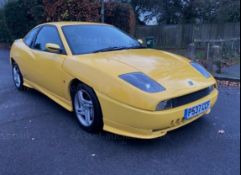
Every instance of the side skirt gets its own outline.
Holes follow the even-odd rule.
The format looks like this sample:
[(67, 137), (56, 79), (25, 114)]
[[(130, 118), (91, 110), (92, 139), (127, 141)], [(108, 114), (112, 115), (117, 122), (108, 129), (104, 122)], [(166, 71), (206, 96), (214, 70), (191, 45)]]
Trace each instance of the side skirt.
[(45, 95), (52, 100), (67, 110), (71, 112), (73, 112), (73, 108), (72, 103), (71, 101), (68, 101), (58, 96), (43, 88), (25, 79), (24, 80), (24, 86), (28, 87), (29, 88), (34, 89)]

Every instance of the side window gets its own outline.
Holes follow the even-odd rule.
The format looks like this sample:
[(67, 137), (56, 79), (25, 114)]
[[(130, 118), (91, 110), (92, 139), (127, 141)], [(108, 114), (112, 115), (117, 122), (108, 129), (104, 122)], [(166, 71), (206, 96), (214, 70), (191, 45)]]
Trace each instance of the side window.
[(38, 28), (35, 28), (28, 33), (23, 40), (25, 44), (29, 46), (30, 48), (33, 43), (35, 37), (39, 30), (39, 26)]
[(56, 44), (60, 46), (63, 51), (63, 45), (59, 36), (58, 31), (55, 27), (51, 26), (46, 26), (42, 28), (37, 36), (36, 40), (34, 44), (34, 49), (40, 50), (42, 51), (46, 51), (46, 45), (47, 43)]

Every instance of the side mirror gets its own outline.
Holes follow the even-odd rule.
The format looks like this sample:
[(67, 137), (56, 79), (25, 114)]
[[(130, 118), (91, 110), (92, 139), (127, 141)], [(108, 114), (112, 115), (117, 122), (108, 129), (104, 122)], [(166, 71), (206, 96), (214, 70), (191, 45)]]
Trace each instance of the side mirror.
[(138, 41), (142, 46), (144, 43), (145, 42), (141, 39), (138, 39)]
[(59, 45), (50, 43), (47, 43), (45, 47), (46, 47), (47, 51), (51, 52), (52, 53), (61, 53), (61, 49)]

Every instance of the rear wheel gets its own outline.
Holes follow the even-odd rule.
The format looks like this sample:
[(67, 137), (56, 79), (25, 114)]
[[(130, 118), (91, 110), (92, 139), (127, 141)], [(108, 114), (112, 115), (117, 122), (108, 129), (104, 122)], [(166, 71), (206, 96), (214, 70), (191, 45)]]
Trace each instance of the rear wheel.
[(12, 72), (13, 80), (15, 85), (18, 90), (24, 90), (24, 86), (23, 77), (18, 65), (15, 63), (13, 63), (12, 66)]
[(101, 108), (97, 97), (93, 89), (83, 84), (79, 84), (74, 92), (73, 101), (75, 113), (79, 122), (83, 129), (87, 131), (92, 133), (101, 131), (103, 128), (103, 124)]

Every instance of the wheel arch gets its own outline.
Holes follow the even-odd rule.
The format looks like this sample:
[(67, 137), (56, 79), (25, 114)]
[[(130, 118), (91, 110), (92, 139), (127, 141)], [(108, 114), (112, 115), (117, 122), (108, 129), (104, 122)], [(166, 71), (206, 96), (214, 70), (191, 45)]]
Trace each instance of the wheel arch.
[(14, 58), (11, 57), (10, 60), (10, 64), (13, 65), (14, 63), (17, 64)]
[(69, 91), (72, 103), (73, 108), (74, 110), (74, 99), (75, 93), (77, 90), (79, 84), (82, 84), (88, 87), (92, 90), (95, 95), (97, 99), (97, 102), (99, 106), (100, 112), (102, 123), (102, 129), (103, 127), (103, 113), (101, 104), (94, 88), (90, 86), (82, 81), (76, 78), (77, 79), (72, 79), (74, 80), (70, 81), (69, 87)]
[(81, 84), (79, 83), (83, 84), (83, 82), (78, 79), (74, 79), (70, 81), (69, 86), (69, 92), (72, 102), (73, 100), (74, 93), (76, 92), (76, 91), (78, 84)]
[(71, 80), (69, 84), (69, 92), (72, 99), (73, 99), (73, 98), (75, 91), (76, 93), (77, 87), (79, 84), (83, 84), (83, 85), (87, 86), (92, 89), (96, 96), (97, 98), (97, 95), (94, 88), (91, 86), (80, 80), (76, 78), (72, 80)]

